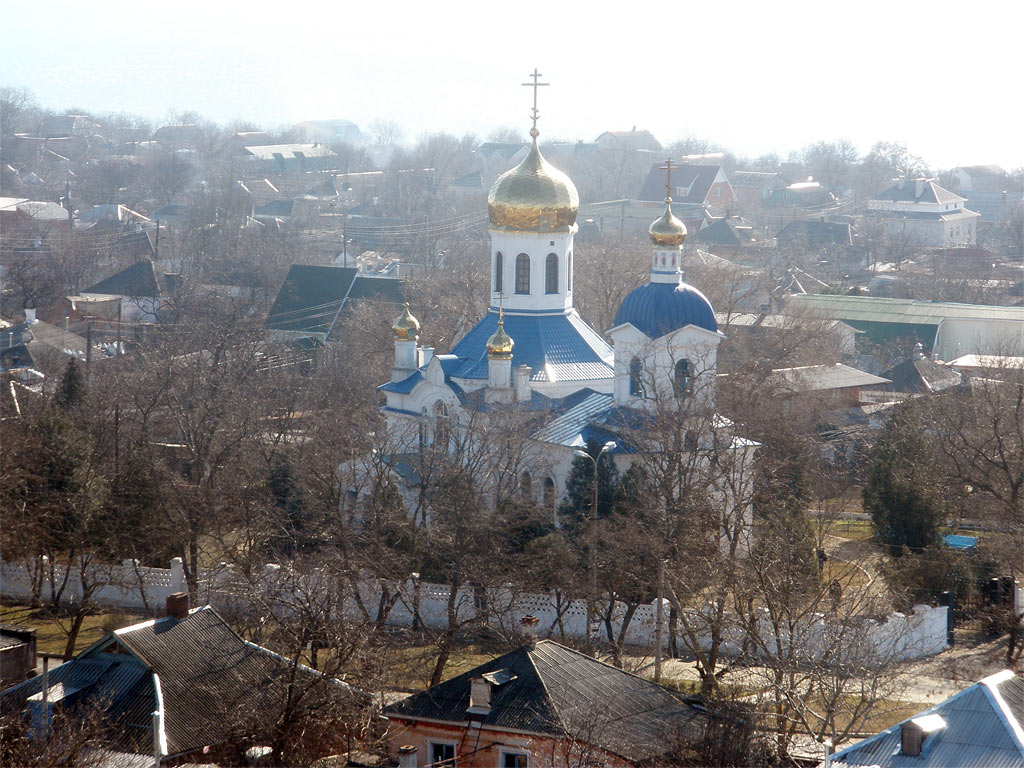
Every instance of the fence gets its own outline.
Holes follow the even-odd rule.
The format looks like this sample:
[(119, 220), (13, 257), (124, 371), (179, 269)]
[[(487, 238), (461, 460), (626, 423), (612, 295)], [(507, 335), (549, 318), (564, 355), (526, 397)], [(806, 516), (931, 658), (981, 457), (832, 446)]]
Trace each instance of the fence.
[[(229, 564), (199, 572), (198, 599), (222, 610), (245, 610), (258, 601), (287, 611), (319, 606), (338, 606), (341, 614), (375, 620), (382, 604), (386, 607), (386, 625), (445, 629), (451, 611), (460, 624), (479, 616), (495, 627), (516, 628), (524, 615), (539, 617), (540, 636), (585, 639), (588, 630), (586, 602), (567, 599), (559, 593), (518, 593), (508, 588), (459, 590), (452, 600), (449, 587), (410, 579), (404, 583), (383, 585), (367, 580), (346, 589), (324, 572), (316, 571), (298, 576), (276, 565), (267, 565), (256, 578), (245, 578)], [(29, 562), (0, 562), (0, 593), (7, 598), (24, 602), (35, 598), (48, 601), (59, 591), (62, 604), (81, 602), (84, 593), (82, 581), (95, 586), (89, 598), (99, 605), (159, 615), (169, 594), (187, 589), (181, 558), (172, 558), (169, 569), (144, 567), (129, 559), (118, 565), (52, 566), (45, 558)], [(797, 643), (813, 657), (844, 645), (846, 654), (867, 653), (879, 659), (911, 659), (938, 653), (947, 648), (948, 607), (917, 605), (910, 614), (893, 613), (881, 619), (863, 617), (844, 623), (842, 641), (835, 636), (836, 626), (821, 614), (810, 615), (791, 630), (793, 636), (778, 637), (767, 615), (754, 622), (755, 632), (776, 646)], [(652, 647), (656, 636), (656, 601), (635, 607), (623, 638), (627, 644)], [(702, 645), (709, 645), (712, 604), (702, 610), (686, 612), (686, 623), (693, 628)], [(736, 624), (722, 631), (722, 651), (727, 655), (739, 655), (749, 630)], [(628, 611), (625, 603), (611, 605), (611, 628), (618, 637)], [(607, 602), (601, 601), (602, 627), (590, 627), (590, 631), (603, 632)], [(1024, 604), (1024, 592), (1016, 588), (1017, 604)], [(384, 596), (385, 587), (391, 594), (392, 606)]]

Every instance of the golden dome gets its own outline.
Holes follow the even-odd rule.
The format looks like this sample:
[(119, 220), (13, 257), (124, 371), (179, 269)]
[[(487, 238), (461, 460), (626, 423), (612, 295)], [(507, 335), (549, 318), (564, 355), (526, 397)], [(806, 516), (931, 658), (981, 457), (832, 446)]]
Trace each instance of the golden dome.
[(508, 231), (556, 232), (574, 231), (579, 205), (578, 192), (569, 177), (548, 163), (541, 155), (535, 135), (530, 152), (519, 165), (501, 175), (491, 187), (488, 198), (490, 224), (492, 228)]
[(673, 214), (671, 210), (670, 200), (667, 199), (665, 212), (649, 226), (649, 235), (652, 241), (656, 246), (669, 247), (678, 247), (684, 242), (687, 232), (684, 223)]
[(409, 303), (405, 302), (403, 308), (402, 314), (395, 320), (392, 326), (392, 330), (395, 340), (417, 341), (419, 336), (420, 324), (418, 320), (411, 314), (409, 307)]
[(489, 358), (498, 359), (511, 359), (514, 345), (514, 341), (505, 331), (503, 325), (503, 318), (499, 315), (498, 325), (494, 334), (490, 337), (486, 343), (486, 349)]

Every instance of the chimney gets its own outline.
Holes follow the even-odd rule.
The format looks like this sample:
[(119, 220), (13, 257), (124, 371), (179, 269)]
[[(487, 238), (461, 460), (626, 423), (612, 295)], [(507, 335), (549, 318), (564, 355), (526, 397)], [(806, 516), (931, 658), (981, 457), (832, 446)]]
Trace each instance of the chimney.
[(166, 615), (174, 618), (178, 620), (183, 620), (188, 616), (189, 610), (189, 596), (187, 592), (176, 592), (168, 595), (166, 599)]
[(521, 365), (514, 369), (513, 375), (515, 379), (513, 383), (515, 400), (519, 402), (529, 401), (531, 395), (530, 391), (529, 382), (532, 371), (531, 367), (525, 365)]
[(37, 323), (36, 308), (32, 307), (27, 307), (24, 309), (25, 317), (25, 322), (29, 324), (33, 324)]
[(492, 683), (483, 677), (477, 677), (470, 680), (470, 701), (467, 713), (471, 715), (484, 716), (490, 713), (491, 709), (492, 695)]
[(923, 193), (926, 180), (922, 178), (915, 179), (915, 199), (920, 198)]
[(897, 184), (897, 188), (901, 191), (904, 187), (905, 183), (905, 179), (901, 177), (901, 178), (898, 179)]
[(536, 644), (537, 638), (537, 628), (539, 624), (539, 618), (532, 615), (528, 615), (520, 618), (521, 633), (523, 637), (525, 646), (532, 647)]
[(410, 745), (405, 745), (398, 748), (398, 762), (399, 768), (417, 768), (417, 747)]
[(901, 724), (901, 741), (900, 754), (904, 756), (920, 756), (922, 751), (924, 732), (920, 727), (911, 721), (908, 721)]

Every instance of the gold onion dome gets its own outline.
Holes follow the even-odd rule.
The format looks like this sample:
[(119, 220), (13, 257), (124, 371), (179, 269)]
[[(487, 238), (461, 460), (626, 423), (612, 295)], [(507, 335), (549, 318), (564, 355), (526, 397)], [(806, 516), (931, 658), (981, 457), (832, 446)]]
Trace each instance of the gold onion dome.
[(503, 319), (499, 316), (498, 326), (495, 332), (487, 341), (486, 346), (488, 357), (496, 359), (510, 359), (513, 353), (514, 341), (505, 331), (503, 325)]
[(554, 232), (574, 231), (579, 205), (578, 192), (569, 177), (546, 161), (539, 150), (535, 133), (533, 130), (533, 142), (529, 153), (519, 165), (501, 175), (491, 187), (488, 197), (488, 210), (491, 227), (505, 231)]
[(395, 320), (392, 326), (392, 330), (395, 340), (401, 340), (414, 341), (418, 340), (420, 325), (419, 321), (411, 314), (409, 307), (409, 303), (405, 301), (401, 315)]
[(687, 232), (685, 224), (671, 212), (671, 200), (667, 200), (664, 213), (649, 226), (649, 235), (652, 241), (656, 246), (669, 247), (678, 247), (684, 242)]

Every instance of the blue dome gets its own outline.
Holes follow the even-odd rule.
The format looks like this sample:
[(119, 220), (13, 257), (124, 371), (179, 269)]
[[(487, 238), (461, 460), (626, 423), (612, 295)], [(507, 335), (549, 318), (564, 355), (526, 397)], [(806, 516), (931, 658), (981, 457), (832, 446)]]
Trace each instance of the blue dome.
[(625, 298), (620, 306), (615, 319), (615, 326), (629, 322), (652, 339), (663, 336), (687, 325), (694, 325), (716, 333), (718, 327), (711, 304), (699, 290), (685, 283), (648, 283), (635, 289)]

